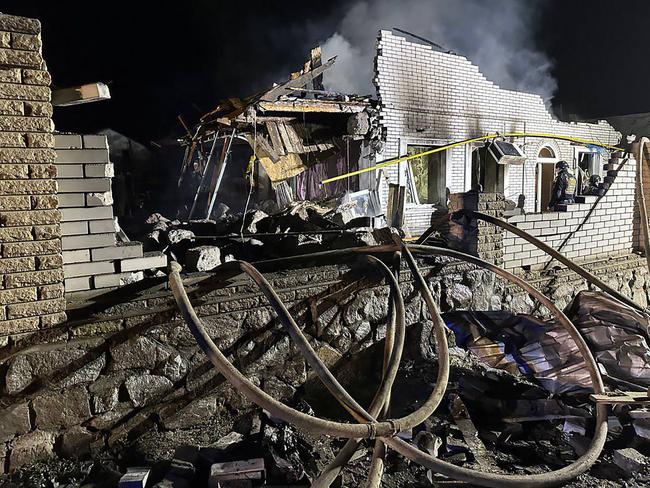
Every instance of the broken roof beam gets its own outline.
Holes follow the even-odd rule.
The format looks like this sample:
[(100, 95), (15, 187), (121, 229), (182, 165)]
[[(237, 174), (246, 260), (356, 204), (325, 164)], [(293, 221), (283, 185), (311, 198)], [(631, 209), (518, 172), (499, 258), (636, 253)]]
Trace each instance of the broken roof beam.
[(334, 64), (336, 57), (333, 57), (321, 66), (314, 68), (307, 72), (293, 79), (291, 79), (272, 88), (262, 95), (259, 99), (263, 102), (271, 102), (276, 100), (282, 95), (286, 94), (286, 87), (292, 86), (304, 88), (308, 84), (312, 83), (316, 79), (326, 70)]
[(293, 112), (336, 113), (353, 113), (362, 112), (369, 104), (362, 102), (338, 102), (318, 100), (292, 100), (290, 101), (260, 102), (258, 106), (260, 110), (274, 112)]
[(110, 89), (105, 83), (98, 82), (79, 86), (61, 89), (52, 90), (52, 104), (58, 107), (78, 105), (111, 99)]

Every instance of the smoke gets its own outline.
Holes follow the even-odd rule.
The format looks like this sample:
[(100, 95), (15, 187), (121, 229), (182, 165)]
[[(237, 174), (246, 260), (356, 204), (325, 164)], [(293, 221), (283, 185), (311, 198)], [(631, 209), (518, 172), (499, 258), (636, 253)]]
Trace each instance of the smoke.
[(375, 93), (372, 83), (376, 39), (378, 30), (400, 28), (430, 40), (469, 59), (478, 66), (483, 74), (503, 88), (539, 94), (548, 103), (556, 90), (556, 80), (551, 76), (552, 62), (536, 45), (535, 34), (542, 7), (542, 0), (407, 0), (359, 0), (346, 12), (335, 33), (322, 44), (324, 59), (337, 55), (337, 63), (325, 73), (324, 82), (328, 89), (363, 94)]

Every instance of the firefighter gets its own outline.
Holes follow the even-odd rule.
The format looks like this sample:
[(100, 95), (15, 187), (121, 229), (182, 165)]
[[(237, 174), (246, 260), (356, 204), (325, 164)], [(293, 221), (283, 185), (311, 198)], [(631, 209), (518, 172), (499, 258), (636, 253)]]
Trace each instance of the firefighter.
[(551, 200), (548, 206), (551, 210), (555, 210), (557, 205), (564, 204), (573, 204), (576, 190), (577, 183), (576, 179), (569, 170), (569, 164), (565, 161), (560, 161), (556, 163), (555, 169), (557, 174), (553, 186)]

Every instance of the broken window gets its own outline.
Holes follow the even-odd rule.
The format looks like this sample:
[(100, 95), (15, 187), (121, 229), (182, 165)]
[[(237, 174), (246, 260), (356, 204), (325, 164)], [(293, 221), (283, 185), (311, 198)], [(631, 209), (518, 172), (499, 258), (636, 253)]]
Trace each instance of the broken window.
[(578, 183), (578, 193), (582, 194), (584, 190), (588, 187), (592, 176), (599, 176), (599, 182), (603, 172), (603, 164), (599, 153), (596, 151), (585, 150), (576, 148), (576, 154), (577, 172), (576, 176)]
[[(444, 151), (439, 152), (415, 158), (410, 161), (409, 167), (411, 202), (418, 204), (425, 204), (446, 205), (446, 155)], [(423, 146), (409, 145), (407, 148), (407, 155), (411, 156), (416, 154), (425, 152), (435, 148), (437, 146)]]
[(472, 153), (472, 189), (490, 193), (504, 193), (505, 186), (506, 172), (507, 164), (498, 164), (494, 158), (488, 154), (487, 147), (483, 147), (476, 150)]

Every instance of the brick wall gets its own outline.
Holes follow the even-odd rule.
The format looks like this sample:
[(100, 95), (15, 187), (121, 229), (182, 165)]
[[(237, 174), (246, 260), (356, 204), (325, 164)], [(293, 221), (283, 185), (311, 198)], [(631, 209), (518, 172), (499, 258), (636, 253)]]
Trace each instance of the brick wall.
[(115, 172), (110, 159), (108, 142), (106, 135), (56, 134), (55, 140), (57, 176), (61, 214), (62, 244), (66, 293), (85, 290), (116, 287), (144, 279), (143, 271), (152, 268), (166, 268), (167, 260), (163, 253), (144, 253), (141, 242), (121, 242), (116, 233), (119, 229), (113, 213), (112, 178)]
[[(635, 234), (639, 234), (635, 224), (635, 194), (636, 160), (630, 159), (616, 172), (623, 160), (613, 157), (605, 168), (610, 176), (605, 177), (609, 187), (606, 194), (598, 201), (593, 196), (589, 202), (566, 206), (566, 211), (521, 215), (510, 218), (509, 222), (541, 240), (570, 258), (585, 258), (614, 253), (629, 253), (635, 246)], [(506, 233), (503, 243), (505, 251), (504, 264), (505, 268), (516, 268), (522, 266), (540, 267), (551, 259), (548, 255), (522, 239), (510, 233)]]
[[(484, 77), (476, 66), (464, 57), (435, 51), (431, 46), (411, 42), (388, 31), (381, 31), (378, 40), (375, 83), (380, 104), (380, 120), (385, 132), (386, 142), (384, 152), (378, 156), (377, 161), (405, 154), (407, 145), (438, 145), (497, 132), (541, 132), (570, 136), (612, 144), (618, 143), (621, 135), (604, 121), (596, 123), (564, 123), (557, 120), (549, 113), (540, 96), (502, 89)], [(571, 162), (573, 158), (573, 146), (567, 142), (527, 138), (518, 142), (530, 160), (523, 166), (509, 168), (506, 180), (505, 197), (516, 202), (519, 194), (526, 194), (526, 210), (535, 211), (536, 173), (536, 158), (541, 148), (548, 144), (558, 157)], [(447, 150), (446, 184), (452, 193), (469, 191), (471, 179), (470, 145)], [(432, 209), (429, 204), (407, 208), (407, 225), (415, 235), (428, 227)], [(382, 169), (390, 181), (404, 184), (406, 180), (406, 163)], [(387, 200), (385, 188), (381, 199), (385, 206)]]
[(44, 68), (41, 50), (40, 23), (36, 20), (0, 14), (0, 332), (7, 334), (32, 331), (52, 326), (65, 321), (60, 231), (60, 215), (56, 192), (56, 169), (54, 165), (52, 109), (50, 102), (50, 75)]

